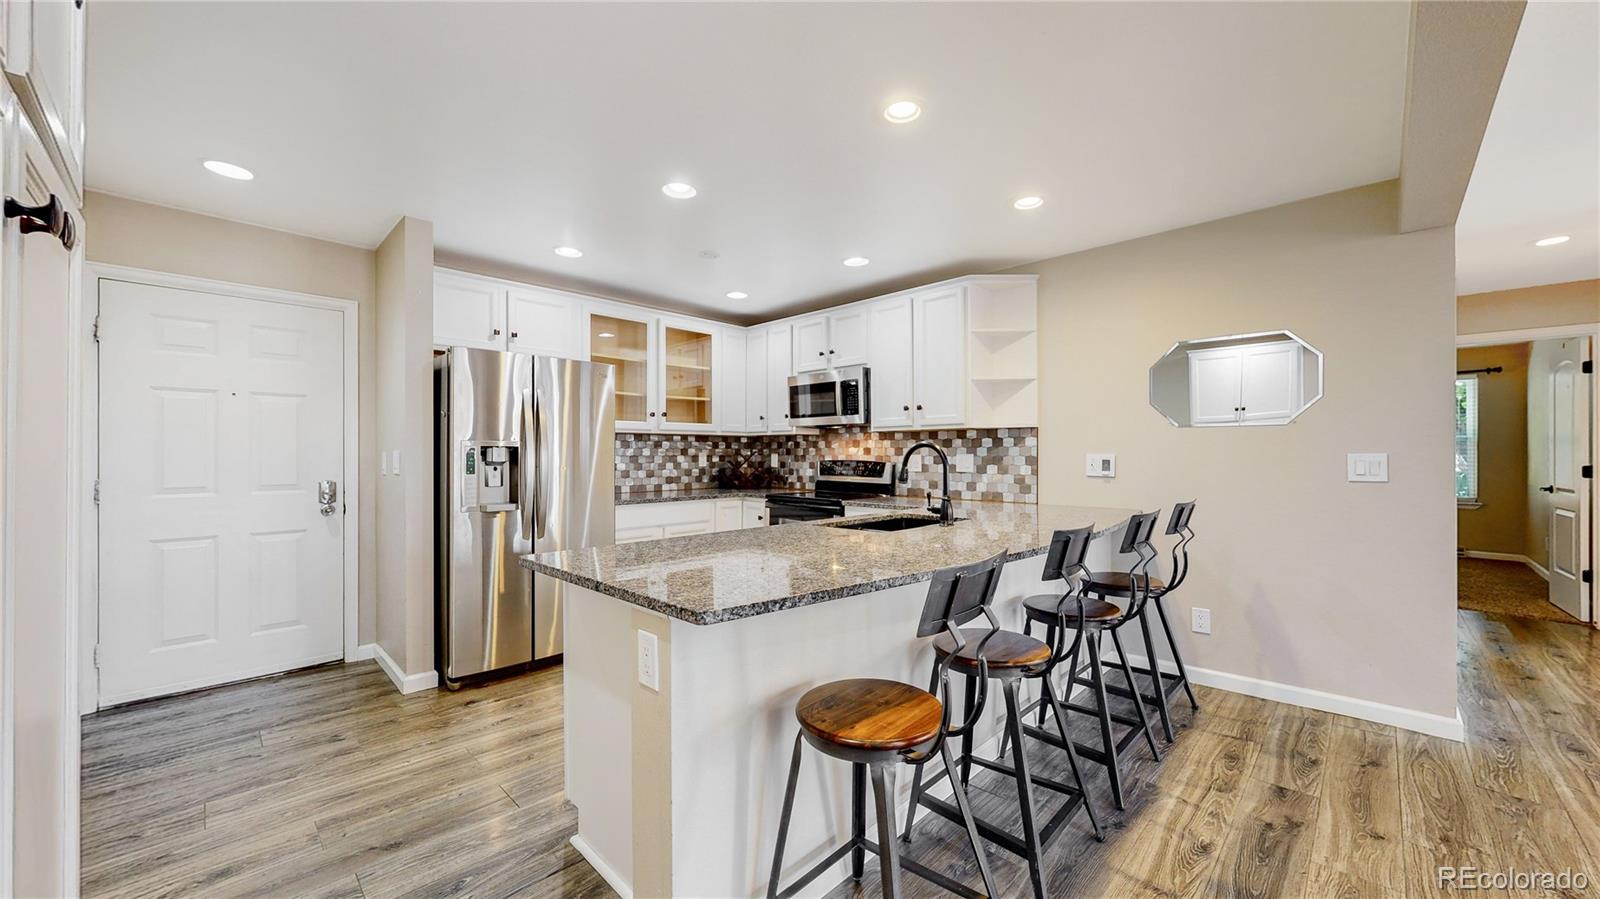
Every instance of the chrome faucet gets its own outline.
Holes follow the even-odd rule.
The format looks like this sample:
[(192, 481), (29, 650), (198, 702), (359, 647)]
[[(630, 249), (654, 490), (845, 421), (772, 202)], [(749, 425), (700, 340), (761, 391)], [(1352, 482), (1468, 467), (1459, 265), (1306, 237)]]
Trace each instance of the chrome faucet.
[(953, 510), (949, 485), (949, 462), (945, 452), (934, 443), (924, 440), (916, 443), (908, 449), (902, 461), (898, 479), (900, 484), (907, 484), (909, 480), (909, 461), (918, 450), (926, 448), (932, 450), (937, 456), (942, 468), (942, 482), (939, 508), (935, 510), (931, 504), (935, 497), (930, 495), (928, 511), (932, 512), (936, 511), (940, 518), (940, 526), (949, 526), (953, 524)]

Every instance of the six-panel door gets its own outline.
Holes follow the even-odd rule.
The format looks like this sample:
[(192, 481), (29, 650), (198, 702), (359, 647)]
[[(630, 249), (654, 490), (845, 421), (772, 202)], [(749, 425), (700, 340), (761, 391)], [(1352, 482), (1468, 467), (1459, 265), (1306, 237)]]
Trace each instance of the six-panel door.
[[(343, 318), (334, 310), (122, 282), (101, 282), (100, 402), (101, 518), (101, 704), (107, 705), (329, 661), (342, 657), (343, 585)], [(319, 494), (324, 480), (341, 495), (325, 503)]]

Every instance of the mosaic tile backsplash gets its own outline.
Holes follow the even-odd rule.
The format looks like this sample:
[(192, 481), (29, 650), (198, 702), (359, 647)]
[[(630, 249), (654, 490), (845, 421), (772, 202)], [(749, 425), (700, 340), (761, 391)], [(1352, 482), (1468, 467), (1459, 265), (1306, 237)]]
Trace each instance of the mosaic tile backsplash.
[[(1038, 452), (1036, 428), (1020, 428), (874, 432), (859, 428), (838, 428), (811, 435), (733, 435), (725, 436), (618, 434), (616, 442), (616, 485), (625, 491), (715, 486), (718, 469), (743, 463), (771, 467), (780, 486), (806, 487), (814, 480), (819, 460), (830, 458), (866, 458), (887, 460), (898, 464), (905, 451), (918, 440), (931, 439), (944, 448), (951, 461), (951, 494), (958, 499), (1036, 503), (1038, 494)], [(901, 489), (902, 493), (915, 494), (938, 489), (940, 473), (934, 455), (924, 452), (913, 459), (910, 483)]]

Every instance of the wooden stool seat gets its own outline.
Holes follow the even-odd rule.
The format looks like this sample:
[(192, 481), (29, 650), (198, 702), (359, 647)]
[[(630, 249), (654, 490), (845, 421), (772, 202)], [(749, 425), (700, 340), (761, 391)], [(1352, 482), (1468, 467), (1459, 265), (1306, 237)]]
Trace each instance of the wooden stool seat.
[[(983, 655), (990, 669), (1032, 668), (1050, 661), (1051, 653), (1049, 645), (1033, 637), (1013, 631), (1002, 630), (991, 632), (987, 629), (963, 629), (962, 634), (966, 645), (950, 659), (952, 667), (975, 670), (979, 667), (977, 653), (981, 643)], [(952, 656), (954, 640), (949, 634), (940, 634), (933, 642), (933, 648), (939, 656)]]
[[(1087, 591), (1117, 596), (1127, 596), (1130, 592), (1132, 578), (1128, 572), (1092, 572), (1086, 587)], [(1151, 576), (1141, 576), (1141, 581), (1148, 581), (1148, 591), (1152, 594), (1162, 593), (1167, 586), (1161, 579)]]
[[(1063, 598), (1054, 594), (1041, 594), (1032, 596), (1024, 600), (1024, 606), (1027, 618), (1048, 624), (1052, 624), (1058, 621), (1058, 610)], [(1106, 601), (1086, 597), (1083, 601), (1084, 618), (1089, 623), (1110, 621), (1120, 618), (1123, 612), (1121, 607)], [(1070, 626), (1077, 621), (1077, 603), (1075, 599), (1067, 601), (1067, 621)]]
[(832, 682), (811, 689), (799, 701), (795, 712), (800, 725), (815, 738), (831, 744), (870, 751), (893, 751), (914, 748), (932, 741), (940, 731), (943, 707), (938, 698), (914, 686), (884, 679), (860, 678)]

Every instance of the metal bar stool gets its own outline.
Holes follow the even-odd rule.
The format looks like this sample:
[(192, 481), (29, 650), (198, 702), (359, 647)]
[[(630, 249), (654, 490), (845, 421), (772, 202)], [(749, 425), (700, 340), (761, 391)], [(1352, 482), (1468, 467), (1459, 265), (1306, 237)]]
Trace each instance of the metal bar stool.
[[(984, 888), (982, 893), (899, 854), (894, 817), (896, 767), (903, 762), (920, 767), (937, 754), (949, 770), (954, 764), (948, 739), (968, 736), (982, 714), (987, 693), (968, 698), (965, 720), (958, 726), (950, 722), (949, 671), (954, 653), (937, 655), (929, 692), (901, 682), (876, 679), (854, 679), (828, 683), (809, 690), (796, 705), (796, 716), (802, 728), (794, 743), (767, 894), (768, 899), (787, 899), (849, 853), (852, 859), (852, 878), (862, 878), (866, 850), (878, 855), (883, 896), (901, 896), (900, 870), (904, 869), (966, 898), (998, 895), (963, 783), (954, 785), (955, 818), (964, 827), (975, 855)], [(802, 754), (802, 739), (823, 754), (852, 763), (852, 834), (850, 840), (839, 846), (780, 893), (779, 881)], [(1003, 551), (991, 559), (934, 573), (916, 633), (919, 639), (936, 635), (987, 673), (986, 646), (971, 644), (959, 625), (987, 612), (1007, 553)], [(878, 841), (866, 839), (865, 784), (870, 772), (875, 797)]]
[[(973, 755), (971, 729), (962, 734), (961, 752), (954, 765), (946, 758), (945, 767), (924, 782), (921, 765), (916, 772), (903, 839), (910, 843), (918, 807), (925, 807), (949, 820), (957, 820), (958, 810), (926, 791), (948, 778), (958, 793), (969, 784), (972, 764), (1011, 777), (1016, 781), (1023, 833), (1020, 837), (980, 818), (975, 819), (978, 832), (986, 839), (1026, 859), (1035, 897), (1045, 897), (1042, 855), (1081, 808), (1086, 812), (1097, 839), (1104, 841), (1104, 834), (1088, 796), (1075, 745), (1065, 739), (1065, 715), (1061, 713), (1062, 739), (1057, 745), (1065, 748), (1073, 780), (1072, 784), (1034, 774), (1021, 741), (1023, 714), (1019, 708), (1019, 682), (1030, 677), (1040, 679), (1045, 697), (1052, 703), (1058, 702), (1049, 674), (1064, 655), (1029, 635), (1000, 629), (992, 611), (992, 591), (980, 608), (972, 608), (964, 621), (985, 614), (990, 629), (970, 629), (964, 632), (967, 648), (962, 648), (949, 634), (935, 640), (935, 680), (941, 676), (942, 667), (952, 667), (967, 678), (967, 709), (974, 709), (974, 693), (982, 698), (988, 678), (1000, 680), (1006, 705), (1005, 735), (1017, 745), (1013, 766)], [(1050, 553), (1081, 556), (1091, 536), (1090, 527), (1056, 533)], [(1068, 797), (1054, 815), (1041, 826), (1033, 789), (1036, 784)]]
[[(1148, 589), (1176, 668), (1177, 674), (1161, 672), (1148, 619), (1141, 613), (1140, 623), (1147, 652), (1148, 666), (1133, 666), (1134, 672), (1147, 678), (1154, 688), (1159, 685), (1154, 694), (1142, 694), (1146, 700), (1156, 705), (1162, 721), (1167, 743), (1173, 742), (1174, 736), (1170, 721), (1170, 698), (1181, 686), (1194, 710), (1199, 708), (1163, 605), (1164, 598), (1172, 593), (1186, 578), (1189, 568), (1187, 547), (1194, 537), (1190, 524), (1196, 502), (1191, 501), (1175, 504), (1165, 530), (1165, 535), (1179, 537), (1171, 549), (1170, 582), (1151, 576), (1146, 577)], [(1121, 597), (1128, 595), (1129, 587), (1128, 575), (1117, 572), (1090, 574), (1089, 590), (1105, 595)], [(1120, 689), (1112, 691), (1116, 695), (1125, 695)]]
[[(1132, 515), (1125, 525), (1120, 552), (1138, 556), (1126, 576), (1133, 585), (1126, 609), (1098, 597), (1090, 598), (1075, 594), (1097, 593), (1091, 573), (1086, 579), (1080, 563), (1076, 572), (1064, 566), (1051, 568), (1048, 557), (1043, 579), (1067, 579), (1068, 595), (1041, 594), (1023, 600), (1027, 631), (1037, 622), (1045, 627), (1046, 639), (1056, 646), (1062, 642), (1061, 627), (1072, 627), (1079, 632), (1068, 652), (1069, 683), (1066, 700), (1046, 705), (1042, 699), (1025, 711), (1038, 710), (1038, 724), (1023, 726), (1024, 733), (1055, 745), (1075, 744), (1077, 754), (1106, 768), (1117, 809), (1127, 808), (1118, 756), (1143, 735), (1155, 761), (1162, 758), (1131, 667), (1118, 633), (1121, 626), (1139, 616), (1149, 595), (1146, 570), (1157, 554), (1150, 542), (1158, 512)], [(1068, 740), (1064, 716), (1057, 708), (1094, 715), (1100, 723), (1101, 745), (1097, 747)], [(1133, 700), (1136, 718), (1111, 711), (1108, 695), (1117, 695)], [(1071, 702), (1072, 689), (1079, 685), (1091, 687), (1093, 707)], [(1125, 690), (1107, 684), (1106, 669), (1114, 667), (1121, 671), (1129, 687)], [(1119, 657), (1114, 664), (1103, 659), (1102, 641), (1108, 632)], [(1059, 736), (1043, 729), (1046, 711), (1056, 712)], [(1062, 615), (1062, 607), (1068, 598), (1075, 598), (1079, 608), (1076, 616)], [(1080, 669), (1080, 643), (1088, 648), (1088, 665)], [(1120, 736), (1114, 734), (1114, 723), (1128, 727)], [(1079, 577), (1079, 587), (1071, 584), (1072, 575)]]

